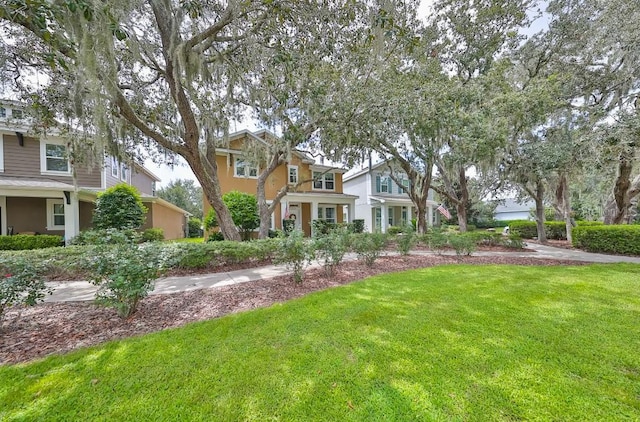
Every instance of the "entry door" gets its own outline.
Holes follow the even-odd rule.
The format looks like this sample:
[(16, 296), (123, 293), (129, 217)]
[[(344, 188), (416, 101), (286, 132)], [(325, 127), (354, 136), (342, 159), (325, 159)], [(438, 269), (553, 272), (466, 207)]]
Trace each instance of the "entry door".
[(301, 226), (301, 207), (297, 204), (290, 204), (289, 207), (289, 214), (288, 218), (291, 220), (295, 219), (295, 228), (300, 230)]

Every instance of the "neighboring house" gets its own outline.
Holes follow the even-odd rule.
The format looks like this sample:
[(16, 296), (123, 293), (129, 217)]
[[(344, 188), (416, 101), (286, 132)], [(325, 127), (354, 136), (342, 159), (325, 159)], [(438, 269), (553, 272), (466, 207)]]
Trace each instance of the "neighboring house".
[(535, 202), (528, 200), (526, 200), (520, 204), (515, 198), (508, 198), (500, 201), (494, 212), (494, 219), (502, 221), (505, 220), (530, 220), (532, 219), (530, 210), (535, 208)]
[[(401, 186), (397, 185), (391, 178), (385, 162), (383, 161), (348, 176), (344, 180), (344, 191), (358, 197), (355, 206), (355, 218), (364, 220), (367, 230), (386, 232), (388, 227), (405, 225), (410, 223), (415, 216), (415, 208), (406, 191), (409, 186), (409, 181), (406, 177), (402, 178)], [(434, 210), (438, 205), (434, 200), (434, 192), (430, 189), (427, 202), (427, 223), (430, 227), (435, 221)]]
[[(136, 164), (132, 168), (112, 157), (106, 157), (103, 165), (93, 168), (86, 166), (73, 166), (67, 157), (67, 141), (61, 136), (37, 137), (31, 134), (29, 124), (23, 117), (20, 103), (4, 101), (0, 104), (0, 235), (24, 233), (62, 235), (67, 241), (83, 230), (91, 228), (94, 205), (98, 193), (120, 182), (125, 182), (137, 187), (141, 192), (143, 202), (148, 209), (144, 228), (162, 228), (166, 239), (183, 238), (186, 227), (187, 212), (155, 196), (155, 184), (160, 180), (145, 168)], [(73, 181), (72, 170), (76, 173), (76, 187)]]
[[(271, 228), (282, 229), (282, 219), (295, 220), (296, 227), (304, 232), (307, 237), (311, 235), (312, 221), (319, 219), (335, 223), (353, 221), (356, 196), (343, 194), (342, 175), (348, 170), (319, 164), (302, 152), (293, 151), (289, 162), (281, 165), (268, 177), (265, 188), (267, 202), (271, 203), (279, 190), (288, 184), (290, 189), (272, 215)], [(266, 130), (254, 132), (243, 130), (229, 135), (228, 148), (217, 148), (217, 163), (221, 189), (223, 193), (235, 190), (255, 195), (257, 191), (257, 178), (262, 169), (251, 165), (243, 158), (244, 142), (255, 142), (267, 145), (271, 139), (276, 139), (276, 135)], [(204, 210), (205, 216), (211, 207), (205, 197), (204, 202)]]

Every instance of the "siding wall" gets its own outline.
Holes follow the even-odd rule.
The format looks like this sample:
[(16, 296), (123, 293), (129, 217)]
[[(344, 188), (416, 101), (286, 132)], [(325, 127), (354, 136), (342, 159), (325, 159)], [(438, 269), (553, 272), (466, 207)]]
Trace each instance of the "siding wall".
[(150, 195), (154, 195), (154, 188), (153, 190), (154, 179), (146, 174), (135, 169), (129, 169), (131, 181), (130, 184), (134, 186), (143, 194)]
[[(24, 136), (24, 145), (20, 146), (17, 136), (2, 134), (4, 153), (4, 175), (21, 177), (38, 178), (57, 181), (65, 183), (73, 183), (71, 175), (42, 175), (40, 161), (40, 140)], [(76, 168), (78, 185), (82, 187), (101, 188), (101, 169), (97, 167), (95, 168), (89, 168), (80, 166)]]

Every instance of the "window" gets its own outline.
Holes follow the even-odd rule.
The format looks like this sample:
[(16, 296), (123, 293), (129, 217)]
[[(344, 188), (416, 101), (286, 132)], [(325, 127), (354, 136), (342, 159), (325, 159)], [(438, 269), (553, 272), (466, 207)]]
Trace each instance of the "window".
[(250, 164), (239, 158), (235, 159), (234, 174), (237, 177), (242, 177), (257, 178), (258, 174), (258, 168), (250, 165)]
[(12, 117), (15, 119), (22, 119), (23, 117), (23, 111), (21, 110), (12, 109)]
[(298, 167), (296, 166), (288, 166), (288, 183), (291, 184), (297, 184), (298, 182)]
[(333, 190), (335, 189), (335, 177), (334, 173), (325, 173), (314, 171), (313, 174), (313, 180), (314, 178), (313, 187), (314, 189)]
[(0, 118), (6, 118), (6, 109), (4, 107), (0, 107)]
[(118, 177), (119, 165), (117, 160), (115, 157), (111, 157), (111, 164), (112, 176), (117, 178)]
[(376, 192), (379, 193), (392, 193), (392, 188), (391, 181), (390, 177), (386, 176), (378, 175), (376, 177)]
[(62, 199), (47, 199), (47, 230), (64, 230), (65, 224), (64, 203)]
[(394, 208), (392, 207), (388, 207), (388, 224), (389, 226), (393, 226), (394, 224)]
[(398, 185), (398, 194), (401, 194), (408, 191), (409, 189), (409, 180), (404, 178), (402, 178), (401, 181), (401, 185)]
[(375, 227), (377, 230), (381, 230), (382, 224), (382, 211), (380, 207), (376, 207), (374, 210), (375, 214), (374, 219), (374, 223)]
[(334, 207), (318, 207), (318, 219), (324, 220), (330, 223), (336, 223), (336, 208)]
[(403, 206), (401, 210), (401, 217), (402, 223), (403, 225), (407, 225), (409, 223), (408, 220), (408, 210), (406, 206)]
[(121, 180), (126, 181), (127, 181), (127, 173), (128, 169), (126, 165), (123, 163), (121, 167)]
[(65, 144), (61, 143), (45, 142), (41, 142), (41, 171), (46, 172), (63, 173), (70, 174), (70, 169), (69, 162), (67, 158), (67, 148)]

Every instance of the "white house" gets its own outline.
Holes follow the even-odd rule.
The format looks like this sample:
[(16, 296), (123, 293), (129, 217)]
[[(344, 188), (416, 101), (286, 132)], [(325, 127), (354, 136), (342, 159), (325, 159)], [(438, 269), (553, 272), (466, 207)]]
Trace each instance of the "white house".
[[(405, 177), (401, 179), (401, 185), (396, 184), (389, 175), (389, 170), (383, 161), (343, 178), (343, 187), (344, 193), (357, 196), (355, 203), (355, 218), (364, 220), (366, 230), (386, 232), (389, 226), (400, 226), (408, 224), (415, 216), (415, 210), (412, 202), (405, 190), (409, 187), (409, 180)], [(433, 225), (434, 219), (434, 211), (438, 205), (434, 200), (434, 192), (430, 190), (427, 202), (427, 225)]]
[(507, 198), (500, 203), (496, 208), (494, 212), (494, 219), (499, 221), (510, 220), (530, 220), (531, 218), (530, 210), (535, 207), (535, 203), (533, 201), (527, 200), (521, 203), (514, 198)]

